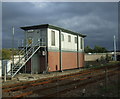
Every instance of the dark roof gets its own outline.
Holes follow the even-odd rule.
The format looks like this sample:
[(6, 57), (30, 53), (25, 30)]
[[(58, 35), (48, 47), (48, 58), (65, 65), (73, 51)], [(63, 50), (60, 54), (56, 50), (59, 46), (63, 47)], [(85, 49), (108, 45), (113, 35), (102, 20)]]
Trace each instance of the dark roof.
[(36, 29), (45, 28), (49, 28), (63, 31), (64, 32), (70, 33), (75, 35), (79, 35), (83, 37), (85, 37), (87, 36), (80, 33), (71, 31), (72, 30), (68, 30), (57, 26), (55, 26), (48, 24), (43, 24), (41, 25), (36, 25), (32, 26), (20, 27), (22, 29), (26, 31), (27, 30)]

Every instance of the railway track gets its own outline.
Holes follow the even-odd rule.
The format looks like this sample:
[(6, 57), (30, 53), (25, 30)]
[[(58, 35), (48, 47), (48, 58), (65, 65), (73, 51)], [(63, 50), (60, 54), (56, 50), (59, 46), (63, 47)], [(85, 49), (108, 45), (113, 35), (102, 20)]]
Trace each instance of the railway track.
[(79, 73), (73, 73), (65, 75), (64, 75), (53, 77), (41, 79), (36, 80), (32, 81), (25, 82), (14, 84), (2, 86), (3, 91), (4, 89), (13, 88), (17, 86), (21, 86), (35, 83), (40, 82), (42, 82), (54, 79), (58, 79), (63, 77), (67, 77), (80, 74), (89, 72), (94, 71), (94, 73), (96, 69), (97, 70), (103, 69), (107, 67), (108, 69), (117, 67), (119, 66), (113, 66), (115, 67), (111, 66), (106, 66), (102, 67), (93, 69), (90, 69), (78, 72)]
[[(72, 88), (66, 88), (66, 89), (60, 91), (57, 91), (58, 92), (52, 93), (52, 94), (45, 95), (43, 98), (45, 97), (55, 97), (56, 94), (59, 94), (59, 95), (68, 91), (70, 91), (81, 87), (83, 87), (89, 84), (96, 83), (98, 81), (102, 80), (104, 78), (104, 75), (95, 76), (99, 78), (94, 78), (94, 77), (91, 77), (91, 78), (94, 78), (94, 80), (91, 80), (91, 81), (85, 82), (86, 83), (78, 84), (79, 85), (73, 86)], [(115, 75), (112, 73), (108, 75), (108, 78), (109, 76)], [(81, 80), (89, 79), (89, 77), (88, 78), (80, 79)], [(116, 73), (118, 73), (117, 71)], [(99, 76), (101, 76), (99, 77)]]
[[(58, 86), (62, 88), (62, 87), (67, 86), (71, 86), (69, 85), (75, 84), (79, 82), (84, 80), (85, 81), (86, 79), (86, 83), (82, 84), (79, 85), (79, 84), (75, 87), (78, 88), (80, 87), (78, 86), (82, 86), (90, 83), (89, 81), (88, 83), (88, 79), (96, 79), (94, 78), (99, 76), (103, 78), (100, 79), (104, 78), (101, 76), (104, 75), (104, 74), (103, 70), (104, 70), (105, 67), (103, 68), (104, 67), (97, 69), (82, 71), (84, 72), (69, 74), (70, 75), (65, 75), (54, 77), (49, 78), (47, 79), (32, 81), (21, 84), (19, 84), (8, 86), (4, 86), (3, 89), (3, 93), (14, 92), (20, 91), (21, 89), (21, 91), (31, 87), (33, 87), (41, 85), (46, 85), (52, 83), (57, 83), (55, 82), (60, 83), (58, 82), (66, 80), (70, 79), (71, 80), (65, 83), (58, 84), (53, 86), (43, 88), (39, 88), (31, 91), (26, 91), (28, 92), (23, 91), (23, 92), (19, 94), (19, 93), (11, 97), (17, 98), (24, 97), (25, 97), (32, 94), (39, 92), (41, 92), (49, 90), (56, 90), (56, 89)], [(65, 91), (74, 89), (74, 86), (73, 88), (69, 88), (65, 89), (64, 88), (58, 92), (55, 91), (53, 94), (41, 96), (41, 97), (45, 97), (54, 96), (55, 94), (65, 92)], [(111, 67), (107, 67), (108, 68), (110, 69), (117, 68), (117, 66), (114, 67), (110, 66)], [(114, 70), (110, 70), (109, 72), (114, 72)], [(100, 71), (103, 72), (103, 74), (102, 72), (100, 75), (99, 73)], [(82, 76), (83, 76), (85, 77), (82, 78), (78, 78)], [(93, 83), (94, 81), (94, 80), (90, 82)], [(92, 74), (92, 75), (89, 74), (93, 73)], [(98, 73), (99, 75), (96, 75)], [(73, 79), (76, 78), (76, 80)], [(18, 86), (18, 87), (15, 86), (19, 85)], [(95, 75), (93, 75), (94, 73)]]
[[(55, 95), (59, 94), (59, 95), (68, 91), (73, 90), (77, 88), (79, 88), (85, 86), (89, 84), (94, 83), (98, 81), (103, 79), (104, 78), (104, 74), (98, 74), (100, 75), (93, 76), (89, 76), (79, 79), (78, 79), (74, 81), (75, 80), (66, 83), (60, 84), (58, 84), (54, 86), (40, 89), (34, 90), (24, 93), (23, 93), (19, 95), (14, 96), (13, 98), (18, 98), (26, 96), (33, 94), (37, 94), (35, 93), (39, 94), (39, 97), (43, 97), (43, 98), (46, 97), (57, 97)], [(118, 71), (114, 72), (116, 71), (109, 71), (110, 74), (108, 76), (116, 75), (114, 74), (119, 72)], [(48, 94), (47, 92), (49, 92), (52, 91), (52, 93)], [(84, 83), (82, 82), (79, 81), (84, 81)], [(57, 91), (56, 93), (56, 89), (58, 89)], [(47, 95), (45, 94), (47, 93)], [(88, 81), (89, 80), (91, 81)], [(43, 95), (44, 93), (44, 96)]]

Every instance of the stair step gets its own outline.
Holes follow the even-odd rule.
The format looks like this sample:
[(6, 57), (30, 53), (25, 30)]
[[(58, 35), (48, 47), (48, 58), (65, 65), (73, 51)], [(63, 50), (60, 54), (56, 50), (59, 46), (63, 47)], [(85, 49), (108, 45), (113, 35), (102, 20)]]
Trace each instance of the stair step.
[[(37, 47), (32, 47), (28, 45), (29, 48), (31, 48), (27, 50), (27, 51), (20, 60), (19, 62), (18, 60), (18, 64), (17, 62), (14, 68), (13, 66), (13, 73), (12, 77), (13, 77), (17, 74), (18, 70), (20, 70), (25, 64), (25, 62), (26, 64), (28, 60), (29, 62), (29, 60), (39, 49), (41, 47), (37, 45), (41, 42), (37, 42), (37, 43), (33, 45)], [(23, 58), (25, 59), (27, 59), (23, 61)], [(22, 50), (25, 51), (25, 49)]]

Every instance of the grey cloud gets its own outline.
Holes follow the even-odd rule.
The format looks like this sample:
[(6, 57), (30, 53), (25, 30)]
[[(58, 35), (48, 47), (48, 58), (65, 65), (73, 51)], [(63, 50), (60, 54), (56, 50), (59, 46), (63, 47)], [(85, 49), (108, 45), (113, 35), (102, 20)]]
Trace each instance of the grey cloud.
[[(10, 44), (7, 40), (11, 41), (11, 27), (14, 26), (15, 26), (16, 32), (15, 38), (16, 40), (21, 39), (23, 39), (24, 35), (24, 32), (18, 27), (28, 25), (34, 25), (47, 23), (63, 27), (74, 31), (83, 33), (88, 35), (85, 40), (86, 40), (86, 45), (94, 46), (95, 45), (103, 45), (109, 49), (112, 49), (112, 41), (108, 39), (112, 39), (112, 36), (117, 33), (117, 12), (118, 14), (117, 7), (117, 3), (85, 3), (79, 2), (72, 3), (68, 2), (54, 3), (51, 2), (47, 3), (37, 3), (34, 2), (30, 3), (24, 3), (26, 2), (20, 3), (14, 3), (10, 2), (12, 3), (3, 3), (3, 10), (2, 14), (3, 18), (3, 41), (7, 41), (5, 42), (3, 42), (4, 47), (8, 47)], [(108, 44), (104, 43), (107, 42)]]

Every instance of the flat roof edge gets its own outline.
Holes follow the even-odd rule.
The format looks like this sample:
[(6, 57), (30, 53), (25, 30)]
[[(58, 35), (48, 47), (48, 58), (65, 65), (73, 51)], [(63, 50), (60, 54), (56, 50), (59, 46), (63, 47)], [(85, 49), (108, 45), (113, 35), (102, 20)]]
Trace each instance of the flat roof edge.
[(45, 28), (49, 28), (63, 31), (64, 32), (70, 33), (75, 35), (79, 35), (83, 37), (86, 37), (87, 35), (76, 32), (70, 31), (72, 30), (65, 29), (61, 27), (56, 26), (49, 24), (40, 24), (42, 25), (37, 25), (31, 26), (19, 27), (22, 29), (26, 31), (26, 30), (35, 29)]

